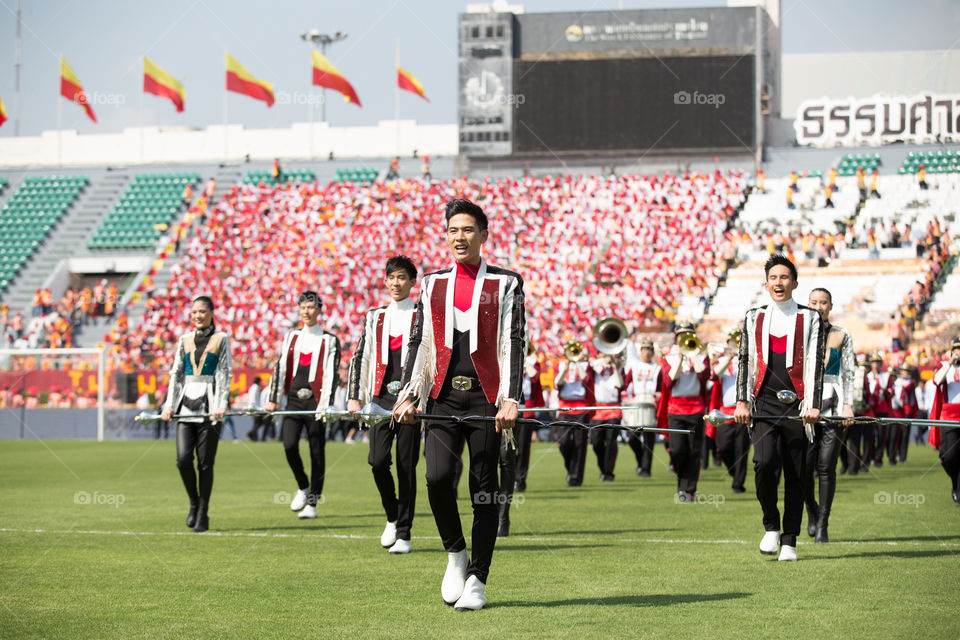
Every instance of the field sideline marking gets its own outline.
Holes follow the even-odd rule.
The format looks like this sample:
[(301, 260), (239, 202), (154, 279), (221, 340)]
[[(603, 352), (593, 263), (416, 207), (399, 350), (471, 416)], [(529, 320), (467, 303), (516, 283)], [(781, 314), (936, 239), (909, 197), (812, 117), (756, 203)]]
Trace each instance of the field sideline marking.
[[(191, 531), (168, 531), (164, 532), (138, 531), (65, 530), (0, 528), (0, 533), (74, 534), (81, 535), (124, 536), (194, 536), (199, 535)], [(350, 539), (362, 540), (379, 539), (378, 535), (336, 534), (292, 534), (261, 532), (225, 532), (209, 531), (200, 535), (206, 536), (233, 537), (299, 538)], [(619, 543), (684, 544), (752, 544), (756, 541), (730, 539), (710, 540), (688, 539), (666, 539), (656, 538), (642, 539), (622, 538), (615, 541)], [(960, 547), (960, 542), (926, 542), (877, 540), (879, 541), (837, 541), (828, 543), (833, 546), (854, 545), (908, 546), (916, 547), (928, 545), (942, 547)], [(585, 538), (562, 538), (518, 535), (513, 537), (520, 541), (555, 543), (583, 542)], [(439, 536), (411, 536), (416, 540), (440, 540)], [(798, 541), (802, 545), (810, 545), (815, 543)]]

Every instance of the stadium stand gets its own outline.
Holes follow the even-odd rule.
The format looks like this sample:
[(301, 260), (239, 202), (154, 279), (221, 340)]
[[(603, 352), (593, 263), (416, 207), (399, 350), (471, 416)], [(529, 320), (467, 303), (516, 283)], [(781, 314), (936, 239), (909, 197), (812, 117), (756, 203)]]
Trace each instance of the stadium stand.
[(0, 293), (7, 288), (62, 216), (88, 182), (87, 176), (51, 176), (47, 177), (28, 177), (0, 210)]
[(882, 159), (880, 153), (849, 153), (844, 156), (836, 169), (839, 176), (844, 177), (851, 177), (856, 175), (858, 167), (862, 167), (866, 173), (871, 173), (882, 166)]
[(937, 150), (928, 150), (912, 151), (908, 153), (898, 171), (900, 175), (908, 174), (912, 175), (917, 173), (922, 164), (927, 173), (935, 174), (946, 173), (960, 173), (960, 151), (949, 149), (939, 149)]
[(371, 183), (375, 181), (379, 173), (378, 169), (367, 167), (349, 168), (337, 169), (336, 174), (336, 181), (341, 182), (360, 182)]
[(185, 206), (183, 191), (189, 185), (195, 185), (200, 179), (199, 173), (181, 172), (165, 174), (138, 174), (93, 234), (87, 244), (88, 249), (102, 249), (148, 247), (153, 245), (166, 227)]
[[(312, 182), (316, 179), (316, 175), (314, 171), (309, 169), (292, 169), (282, 168), (281, 177), (283, 182), (291, 182), (295, 181), (306, 182)], [(261, 183), (272, 184), (276, 182), (272, 174), (271, 170), (255, 170), (247, 172), (244, 178), (244, 183), (249, 184), (257, 184)]]

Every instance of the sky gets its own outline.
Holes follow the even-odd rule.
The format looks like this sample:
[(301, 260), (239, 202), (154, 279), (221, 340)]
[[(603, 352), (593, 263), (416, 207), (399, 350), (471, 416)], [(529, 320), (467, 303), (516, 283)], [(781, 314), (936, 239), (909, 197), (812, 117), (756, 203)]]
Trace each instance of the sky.
[[(86, 133), (116, 133), (135, 125), (203, 127), (224, 122), (224, 108), (229, 122), (251, 128), (275, 128), (308, 121), (320, 89), (310, 87), (310, 47), (298, 34), (317, 28), (321, 33), (346, 32), (348, 38), (329, 47), (327, 56), (353, 84), (364, 106), (360, 109), (328, 91), (326, 118), (334, 126), (369, 126), (399, 116), (426, 124), (456, 123), (457, 93), (457, 17), (468, 3), (448, 0), (355, 0), (351, 2), (284, 0), (253, 2), (246, 0), (167, 0), (158, 3), (139, 0), (23, 0), (20, 135), (35, 135), (57, 127), (59, 109), (63, 128)], [(810, 53), (952, 49), (960, 45), (960, 0), (781, 0), (783, 53)], [(0, 0), (0, 94), (10, 120), (0, 128), (0, 137), (13, 137), (16, 0)], [(725, 2), (656, 0), (532, 0), (520, 3), (529, 12), (722, 6)], [(278, 102), (272, 107), (238, 94), (226, 94), (224, 87), (224, 55), (227, 50), (256, 76), (273, 83)], [(184, 83), (186, 111), (178, 115), (170, 101), (141, 93), (143, 55)], [(64, 55), (92, 101), (99, 123), (90, 122), (81, 108), (59, 97), (59, 56)], [(395, 91), (397, 51), (401, 66), (415, 74), (424, 86), (429, 103), (411, 93)]]

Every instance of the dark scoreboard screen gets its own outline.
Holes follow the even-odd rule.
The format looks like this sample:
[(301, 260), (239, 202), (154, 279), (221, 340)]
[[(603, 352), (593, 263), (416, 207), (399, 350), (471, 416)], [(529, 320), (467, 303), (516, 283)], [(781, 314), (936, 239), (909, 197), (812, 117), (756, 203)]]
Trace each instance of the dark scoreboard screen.
[(514, 153), (553, 154), (599, 151), (645, 152), (649, 151), (732, 149), (751, 151), (755, 144), (754, 60), (752, 56), (733, 56), (531, 61), (514, 60)]

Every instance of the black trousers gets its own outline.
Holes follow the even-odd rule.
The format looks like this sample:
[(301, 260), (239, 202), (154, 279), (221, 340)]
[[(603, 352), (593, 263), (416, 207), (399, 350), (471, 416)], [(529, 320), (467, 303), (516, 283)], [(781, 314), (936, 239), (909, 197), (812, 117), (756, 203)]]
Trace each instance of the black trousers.
[(639, 433), (635, 432), (630, 432), (628, 443), (634, 453), (638, 467), (643, 474), (649, 474), (651, 470), (653, 456), (653, 452), (656, 440), (656, 433), (651, 431), (644, 431)]
[[(472, 558), (467, 570), (467, 576), (473, 575), (486, 584), (494, 549), (498, 525), (499, 483), (498, 476), (501, 436), (490, 423), (460, 423), (438, 421), (425, 423), (426, 480), (430, 504), (444, 548), (448, 552), (457, 552), (466, 548), (456, 497), (455, 482), (459, 460), (460, 443), (465, 440), (469, 453), (469, 487), (473, 513), (472, 538)], [(427, 403), (427, 414), (495, 416), (498, 408), (488, 402), (482, 390), (478, 388), (467, 391), (452, 390)]]
[[(375, 424), (370, 431), (369, 438), (370, 449), (368, 459), (388, 522), (397, 522), (397, 538), (409, 541), (412, 522), (414, 517), (417, 485), (416, 480), (416, 468), (420, 451), (420, 424), (396, 424), (394, 430), (389, 419)], [(391, 468), (391, 451), (396, 439), (396, 452), (397, 482), (395, 486)]]
[(528, 424), (517, 425), (514, 429), (514, 436), (517, 444), (516, 457), (515, 482), (519, 487), (525, 487), (529, 464), (533, 430), (533, 426)]
[(861, 443), (863, 436), (864, 425), (855, 423), (847, 428), (845, 437), (846, 451), (846, 467), (851, 475), (856, 475), (860, 470), (862, 466), (865, 470), (870, 465), (861, 458)]
[(731, 422), (719, 425), (716, 429), (716, 442), (719, 456), (733, 479), (731, 488), (743, 490), (745, 481), (750, 443), (746, 426)]
[(910, 429), (909, 425), (896, 424), (888, 423), (887, 445), (886, 447), (888, 459), (890, 464), (894, 464), (905, 461), (906, 457), (907, 448), (909, 444), (909, 433)]
[[(509, 512), (517, 480), (518, 458), (518, 449), (510, 445), (509, 438), (501, 438), (501, 443), (499, 459), (499, 469), (500, 475), (498, 501), (498, 529), (501, 524), (505, 523), (509, 526)], [(514, 427), (514, 439), (519, 429)]]
[[(809, 521), (815, 523), (818, 528), (827, 527), (836, 488), (836, 465), (840, 450), (843, 445), (843, 428), (837, 425), (820, 423), (815, 426), (815, 442), (808, 443), (803, 480), (803, 490)], [(816, 491), (816, 480), (819, 480), (819, 492)], [(819, 498), (819, 505), (817, 499), (817, 493)]]
[[(878, 423), (875, 428), (876, 432), (874, 451), (874, 463), (878, 465), (882, 465), (884, 451), (888, 448), (891, 428), (891, 423)], [(887, 417), (886, 415), (876, 417)]]
[[(806, 456), (806, 436), (801, 420), (778, 419), (773, 421), (755, 421), (752, 436), (756, 489), (756, 494), (763, 513), (763, 524), (766, 531), (782, 531), (781, 544), (795, 546), (801, 525), (804, 505), (802, 485)], [(782, 471), (784, 483), (784, 508), (782, 526), (778, 507), (779, 479)]]
[[(581, 486), (583, 481), (588, 438), (586, 429), (572, 426), (558, 428), (557, 440), (567, 473), (567, 482), (569, 486)], [(571, 422), (577, 422), (587, 425), (589, 421), (589, 413), (581, 413), (577, 414), (565, 414), (564, 419)]]
[[(617, 439), (619, 435), (619, 429), (603, 428), (590, 431), (590, 440), (597, 458), (597, 463), (601, 474), (613, 476), (615, 467), (618, 449)], [(621, 424), (621, 418), (598, 421), (592, 421), (593, 424)]]
[[(325, 472), (325, 425), (317, 421), (312, 413), (308, 415), (284, 416), (281, 429), (283, 445), (288, 463), (293, 473), (299, 489), (307, 492), (307, 504), (315, 506), (323, 488)], [(307, 433), (311, 462), (311, 475), (309, 480), (306, 474), (299, 449), (300, 435), (305, 428)], [(287, 410), (296, 411), (314, 411), (317, 407), (316, 399), (311, 398), (304, 400), (292, 396), (287, 403)]]
[[(202, 513), (206, 513), (212, 490), (214, 475), (214, 464), (220, 436), (220, 425), (205, 421), (201, 423), (178, 422), (176, 434), (177, 464), (182, 480), (191, 504), (198, 506)], [(196, 452), (197, 466), (194, 470), (194, 453)]]
[(669, 434), (670, 459), (678, 478), (678, 491), (695, 494), (700, 471), (700, 459), (704, 436), (703, 414), (695, 414), (668, 414), (668, 426), (672, 429), (693, 429), (693, 434), (673, 433)]
[(868, 468), (874, 459), (875, 449), (876, 428), (874, 424), (866, 423), (862, 425), (860, 444), (858, 454), (862, 470)]
[(709, 469), (711, 454), (716, 462), (718, 459), (718, 451), (716, 439), (705, 435), (704, 436), (701, 448), (701, 469), (704, 470)]
[(941, 436), (941, 440), (939, 448), (939, 455), (942, 467), (951, 480), (952, 486), (952, 491), (957, 491), (960, 487), (960, 428), (941, 428), (940, 432)]

